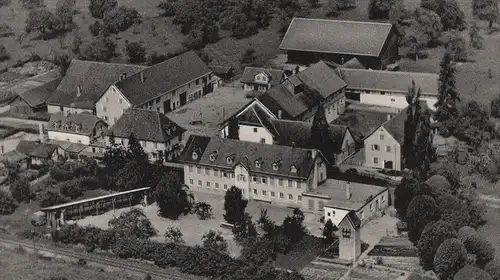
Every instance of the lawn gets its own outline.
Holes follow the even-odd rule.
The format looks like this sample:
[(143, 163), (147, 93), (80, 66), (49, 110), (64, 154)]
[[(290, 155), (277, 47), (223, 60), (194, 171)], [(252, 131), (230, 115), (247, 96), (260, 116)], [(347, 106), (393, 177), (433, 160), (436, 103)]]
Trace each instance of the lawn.
[(141, 278), (137, 276), (132, 276), (122, 271), (106, 272), (93, 268), (67, 263), (60, 262), (52, 260), (43, 260), (33, 255), (25, 253), (21, 253), (2, 249), (0, 252), (0, 264), (2, 268), (1, 275), (1, 280), (16, 280), (20, 279), (25, 280), (35, 280), (46, 279), (57, 276), (75, 280), (86, 280), (90, 279), (95, 280), (140, 280)]

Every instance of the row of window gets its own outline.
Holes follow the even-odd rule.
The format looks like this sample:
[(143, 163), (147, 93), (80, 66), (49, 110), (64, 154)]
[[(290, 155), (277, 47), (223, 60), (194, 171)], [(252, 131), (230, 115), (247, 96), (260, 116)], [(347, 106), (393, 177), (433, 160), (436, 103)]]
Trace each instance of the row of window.
[[(123, 101), (120, 97), (118, 100), (119, 104), (122, 104), (123, 102)], [(107, 97), (105, 97), (105, 102), (109, 102), (109, 98)], [(103, 111), (105, 112), (106, 111), (105, 108), (107, 107), (103, 106)], [(113, 91), (114, 92), (115, 92), (114, 88)]]
[[(207, 181), (206, 180), (205, 185), (207, 188), (211, 188), (212, 185), (211, 182)], [(200, 180), (197, 181), (197, 186), (200, 187), (204, 186), (203, 185), (203, 182)], [(220, 187), (219, 183), (214, 183), (214, 185), (213, 185), (215, 189), (219, 189)], [(227, 184), (223, 184), (223, 189), (225, 192), (228, 188), (228, 186)], [(194, 181), (193, 179), (189, 179), (189, 183), (190, 185), (194, 185)]]
[[(380, 146), (376, 144), (373, 144), (372, 147), (372, 151), (380, 151)], [(385, 146), (385, 151), (387, 152), (391, 152), (392, 150), (391, 146), (387, 146), (389, 145)], [(380, 139), (383, 140), (383, 139), (384, 138)], [(382, 134), (381, 136), (383, 136)]]
[[(268, 192), (270, 196), (271, 197), (273, 198), (276, 197), (276, 193), (273, 191), (261, 190), (261, 195), (265, 197), (268, 197)], [(285, 194), (281, 192), (279, 192), (279, 199), (285, 199)], [(288, 194), (288, 200), (293, 201), (294, 201), (294, 197), (293, 194)], [(251, 189), (254, 195), (259, 195), (259, 191), (256, 189)], [(297, 197), (297, 201), (300, 202), (302, 201), (302, 196), (298, 195)]]

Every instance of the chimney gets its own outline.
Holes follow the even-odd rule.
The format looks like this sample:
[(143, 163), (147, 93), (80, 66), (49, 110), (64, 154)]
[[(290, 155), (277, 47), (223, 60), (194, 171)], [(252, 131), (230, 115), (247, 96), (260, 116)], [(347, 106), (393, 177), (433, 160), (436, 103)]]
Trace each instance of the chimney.
[(42, 143), (44, 140), (44, 131), (43, 124), (41, 123), (39, 123), (39, 138)]
[(1, 145), (1, 154), (4, 154), (4, 147), (5, 146)]
[(144, 72), (140, 72), (140, 79), (143, 84), (145, 80), (144, 73)]
[(388, 121), (392, 119), (392, 115), (391, 114), (387, 114), (387, 121)]
[(120, 80), (122, 80), (126, 79), (127, 75), (126, 73), (122, 73), (120, 76)]
[(77, 97), (80, 97), (81, 95), (81, 87), (79, 84), (77, 87)]
[(282, 110), (278, 110), (278, 119), (282, 119)]
[(316, 158), (317, 154), (317, 150), (315, 149), (311, 149), (311, 154), (310, 152), (311, 158), (312, 159)]
[(346, 199), (350, 199), (351, 197), (350, 187), (350, 183), (351, 182), (347, 181), (345, 187), (346, 185), (345, 189), (346, 193)]

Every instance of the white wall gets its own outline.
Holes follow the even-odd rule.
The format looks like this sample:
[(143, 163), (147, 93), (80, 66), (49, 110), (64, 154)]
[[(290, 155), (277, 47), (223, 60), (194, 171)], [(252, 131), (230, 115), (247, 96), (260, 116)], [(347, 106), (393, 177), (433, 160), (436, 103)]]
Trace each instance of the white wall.
[(89, 145), (90, 143), (90, 137), (85, 135), (70, 133), (55, 131), (48, 131), (48, 133), (49, 139), (53, 140), (66, 141), (74, 143), (80, 143), (85, 145)]
[[(106, 91), (104, 95), (96, 102), (96, 113), (97, 117), (101, 118), (111, 126), (119, 119), (125, 110), (132, 106), (115, 86), (110, 86)], [(105, 107), (106, 112), (103, 111)]]
[[(364, 140), (365, 160), (365, 166), (375, 168), (384, 168), (384, 163), (387, 161), (393, 161), (393, 170), (401, 170), (401, 150), (400, 145), (382, 126), (374, 132), (374, 133)], [(378, 145), (378, 151), (373, 149), (372, 150), (373, 145)], [(377, 158), (378, 163), (374, 163), (374, 158)], [(383, 139), (381, 139), (381, 135), (383, 135)], [(387, 151), (389, 146), (390, 151)]]
[(324, 219), (325, 223), (329, 220), (331, 220), (334, 225), (338, 227), (339, 225), (342, 220), (349, 212), (348, 210), (341, 209), (330, 206), (325, 205), (324, 210)]
[[(406, 100), (406, 96), (403, 94), (396, 94), (386, 93), (383, 95), (375, 93), (368, 94), (363, 92), (360, 96), (360, 102), (362, 103), (381, 106), (387, 106), (402, 109), (408, 106), (408, 104)], [(431, 110), (435, 111), (435, 107), (434, 105), (437, 101), (437, 97), (424, 96), (419, 99), (424, 100), (428, 103), (427, 104)]]

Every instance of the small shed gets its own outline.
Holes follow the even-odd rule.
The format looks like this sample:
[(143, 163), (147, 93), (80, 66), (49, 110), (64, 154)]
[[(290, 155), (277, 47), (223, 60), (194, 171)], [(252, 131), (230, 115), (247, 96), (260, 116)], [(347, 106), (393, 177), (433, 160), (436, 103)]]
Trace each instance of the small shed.
[(224, 80), (228, 80), (232, 78), (234, 75), (234, 70), (232, 67), (228, 66), (211, 66), (211, 68), (215, 75), (216, 75)]

